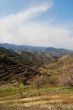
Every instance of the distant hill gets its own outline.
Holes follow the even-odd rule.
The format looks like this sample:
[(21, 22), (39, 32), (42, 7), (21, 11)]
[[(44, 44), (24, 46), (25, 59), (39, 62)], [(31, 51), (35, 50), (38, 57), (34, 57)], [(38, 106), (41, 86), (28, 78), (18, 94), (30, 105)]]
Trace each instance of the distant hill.
[(42, 52), (47, 53), (54, 55), (62, 55), (70, 53), (73, 53), (73, 50), (61, 49), (59, 49), (51, 47), (40, 47), (32, 46), (20, 45), (16, 45), (4, 43), (5, 44), (0, 44), (0, 47), (5, 47), (3, 48), (11, 49), (15, 51), (19, 51), (30, 52), (40, 52), (38, 53)]
[[(56, 55), (51, 53), (47, 51), (48, 48), (43, 47), (39, 47), (25, 46), (20, 46), (9, 44), (0, 44), (0, 47), (3, 47), (10, 51), (15, 53), (22, 57), (21, 60), (23, 63), (26, 62), (30, 63), (28, 62), (30, 62), (38, 66), (39, 66), (50, 63), (51, 62), (53, 62), (57, 60), (58, 56), (56, 56)], [(20, 58), (16, 59), (19, 60), (19, 59)]]

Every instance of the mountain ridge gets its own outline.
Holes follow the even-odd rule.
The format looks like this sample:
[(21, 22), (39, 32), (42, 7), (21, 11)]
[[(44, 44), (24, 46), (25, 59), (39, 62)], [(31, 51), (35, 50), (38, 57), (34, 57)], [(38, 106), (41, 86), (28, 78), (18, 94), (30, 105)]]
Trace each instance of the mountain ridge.
[(50, 54), (57, 55), (62, 55), (70, 53), (73, 53), (73, 50), (65, 49), (61, 48), (47, 47), (41, 47), (35, 46), (21, 45), (12, 44), (4, 43), (0, 43), (0, 47), (3, 47), (7, 49), (11, 49), (16, 51), (16, 50), (20, 51), (31, 52), (46, 52)]

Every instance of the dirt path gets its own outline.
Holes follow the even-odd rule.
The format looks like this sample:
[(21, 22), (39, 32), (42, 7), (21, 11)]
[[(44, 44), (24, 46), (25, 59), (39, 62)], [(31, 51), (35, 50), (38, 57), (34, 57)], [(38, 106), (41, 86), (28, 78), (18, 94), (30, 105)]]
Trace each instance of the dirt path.
[(39, 96), (33, 97), (31, 97), (19, 99), (10, 100), (0, 101), (0, 110), (73, 110), (73, 94), (50, 94), (46, 95)]
[(14, 106), (19, 104), (19, 103), (24, 105), (25, 106), (37, 105), (41, 104), (39, 105), (44, 104), (48, 104), (61, 103), (73, 103), (73, 94), (47, 94), (49, 95), (45, 95), (33, 97), (18, 99), (11, 100), (7, 100), (3, 101), (5, 100), (1, 101), (0, 100), (0, 104), (6, 104), (13, 105)]

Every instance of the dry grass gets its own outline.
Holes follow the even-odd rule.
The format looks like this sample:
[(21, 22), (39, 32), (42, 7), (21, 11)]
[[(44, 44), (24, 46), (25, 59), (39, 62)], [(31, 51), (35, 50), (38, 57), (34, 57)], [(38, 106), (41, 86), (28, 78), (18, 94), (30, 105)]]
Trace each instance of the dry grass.
[[(7, 110), (37, 110), (36, 108), (39, 106), (38, 110), (51, 110), (51, 109), (48, 109), (48, 108), (52, 107), (52, 109), (52, 110), (59, 110), (61, 109), (58, 109), (58, 107), (62, 109), (61, 110), (66, 110), (66, 109), (69, 110), (73, 110), (73, 94), (47, 94), (49, 95), (39, 96), (29, 98), (25, 98), (12, 100), (0, 101), (0, 110), (6, 110), (7, 107)], [(33, 107), (34, 105), (35, 109), (33, 109), (32, 105)], [(45, 106), (45, 109), (44, 108)], [(15, 108), (17, 109), (14, 109)], [(26, 108), (28, 109), (25, 109)]]
[[(0, 110), (73, 110), (73, 88), (67, 88), (51, 86), (51, 87), (48, 85), (42, 86), (39, 90), (34, 87), (30, 86), (24, 87), (23, 85), (21, 88), (23, 93), (23, 97), (21, 98), (17, 87), (14, 87), (10, 85), (11, 86), (6, 85), (8, 86), (4, 86), (0, 87)], [(40, 96), (39, 94), (40, 92)]]

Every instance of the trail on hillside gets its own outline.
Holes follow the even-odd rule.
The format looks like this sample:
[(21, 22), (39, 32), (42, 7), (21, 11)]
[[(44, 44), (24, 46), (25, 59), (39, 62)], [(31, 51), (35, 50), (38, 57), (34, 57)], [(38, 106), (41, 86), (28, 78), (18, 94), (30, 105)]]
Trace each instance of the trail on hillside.
[(19, 104), (20, 103), (26, 106), (36, 105), (41, 104), (48, 104), (61, 103), (73, 103), (73, 94), (50, 94), (46, 95), (38, 96), (25, 98), (10, 100), (4, 100), (0, 101), (0, 104), (6, 104), (13, 105), (14, 106)]

